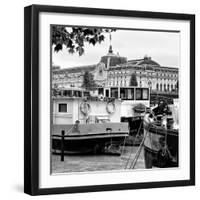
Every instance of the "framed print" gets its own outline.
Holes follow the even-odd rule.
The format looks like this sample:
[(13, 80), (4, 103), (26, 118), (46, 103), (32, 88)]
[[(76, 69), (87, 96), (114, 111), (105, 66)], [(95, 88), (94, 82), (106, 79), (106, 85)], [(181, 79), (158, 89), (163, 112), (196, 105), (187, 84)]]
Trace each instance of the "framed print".
[(25, 8), (24, 27), (24, 65), (25, 75), (24, 88), (25, 92), (24, 135), (24, 192), (33, 195), (84, 192), (148, 188), (195, 185), (195, 15), (184, 14), (115, 10), (88, 8), (33, 5)]

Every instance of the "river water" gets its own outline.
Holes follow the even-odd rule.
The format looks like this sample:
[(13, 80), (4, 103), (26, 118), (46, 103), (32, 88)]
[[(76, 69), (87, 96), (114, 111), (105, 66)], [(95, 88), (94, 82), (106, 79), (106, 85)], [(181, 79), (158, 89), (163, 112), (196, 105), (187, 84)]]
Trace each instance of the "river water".
[[(135, 157), (138, 147), (131, 146), (125, 147), (121, 156), (105, 155), (83, 155), (79, 156), (65, 155), (64, 160), (62, 163), (59, 155), (52, 155), (51, 164), (52, 173), (61, 173), (82, 172), (103, 171), (104, 171), (129, 169)], [(144, 157), (143, 150), (142, 150), (135, 166), (135, 169), (143, 169), (145, 168), (144, 163)]]

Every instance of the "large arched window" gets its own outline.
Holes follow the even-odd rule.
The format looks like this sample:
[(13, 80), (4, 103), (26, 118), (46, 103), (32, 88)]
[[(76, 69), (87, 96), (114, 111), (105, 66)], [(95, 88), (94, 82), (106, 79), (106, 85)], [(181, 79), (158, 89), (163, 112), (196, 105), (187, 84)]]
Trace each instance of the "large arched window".
[(164, 84), (164, 91), (166, 91), (166, 84)]
[(170, 89), (170, 85), (168, 83), (167, 88), (168, 92)]
[(173, 84), (171, 84), (171, 91), (173, 91)]
[(159, 89), (159, 84), (157, 82), (156, 86), (157, 92)]
[(160, 91), (162, 91), (162, 84), (160, 84)]

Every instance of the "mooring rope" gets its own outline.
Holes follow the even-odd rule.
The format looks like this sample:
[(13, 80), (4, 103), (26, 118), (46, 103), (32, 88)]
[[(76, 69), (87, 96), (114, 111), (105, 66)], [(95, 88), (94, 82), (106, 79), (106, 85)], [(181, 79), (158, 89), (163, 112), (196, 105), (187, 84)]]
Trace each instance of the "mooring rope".
[(129, 155), (129, 157), (126, 163), (125, 168), (126, 169), (127, 169), (129, 162), (131, 158), (132, 153), (133, 155), (134, 149), (134, 144), (136, 139), (140, 132), (143, 121), (141, 121), (138, 131), (135, 137), (133, 142), (133, 146), (132, 150)]
[(136, 155), (130, 166), (130, 169), (134, 169), (140, 155), (144, 142), (146, 138), (147, 134), (145, 134), (145, 136), (143, 138), (142, 142), (141, 142), (139, 147), (136, 153)]
[[(146, 133), (141, 142), (139, 147), (133, 160), (131, 163), (130, 167), (128, 168), (130, 169), (134, 169), (137, 163), (139, 157), (141, 153), (142, 148), (144, 144), (145, 138), (146, 140), (147, 134), (148, 133)], [(130, 155), (129, 158), (129, 159), (126, 165), (125, 169), (127, 169), (128, 164), (130, 159)], [(150, 125), (147, 130), (147, 132), (149, 131), (150, 127)], [(141, 129), (141, 126), (140, 127)]]
[(125, 136), (123, 143), (123, 145), (121, 153), (123, 155), (125, 147), (126, 140), (127, 136)]

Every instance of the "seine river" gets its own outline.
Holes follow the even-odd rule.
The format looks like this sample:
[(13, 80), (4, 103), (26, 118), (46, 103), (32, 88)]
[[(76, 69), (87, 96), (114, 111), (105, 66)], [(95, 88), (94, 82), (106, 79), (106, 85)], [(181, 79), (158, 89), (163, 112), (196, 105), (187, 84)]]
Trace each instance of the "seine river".
[[(131, 164), (133, 161), (138, 147), (128, 146), (130, 147), (125, 147), (123, 152), (121, 156), (103, 155), (93, 155), (69, 156), (65, 155), (64, 162), (60, 162), (60, 156), (58, 155), (52, 155), (52, 173), (60, 173), (81, 172), (85, 172), (115, 170), (121, 170), (128, 169)], [(143, 169), (145, 168), (144, 163), (144, 159), (143, 152), (142, 150), (135, 166), (135, 169)]]

